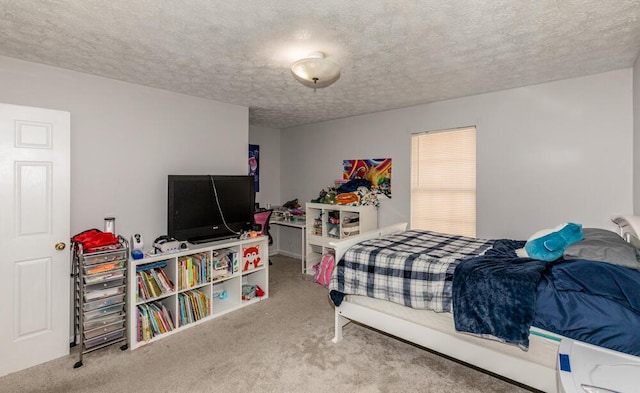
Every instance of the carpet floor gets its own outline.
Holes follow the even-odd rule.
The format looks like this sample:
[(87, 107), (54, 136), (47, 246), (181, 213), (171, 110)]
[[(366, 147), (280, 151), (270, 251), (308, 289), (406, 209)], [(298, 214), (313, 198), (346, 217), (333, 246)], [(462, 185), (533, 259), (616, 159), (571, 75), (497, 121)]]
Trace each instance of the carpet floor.
[(72, 367), (78, 359), (78, 348), (72, 348), (70, 355), (0, 378), (0, 392), (95, 393), (132, 392), (138, 393), (183, 392), (339, 392), (377, 393), (392, 392), (472, 393), (491, 392), (516, 393), (528, 390), (408, 343), (353, 323), (344, 327), (345, 340), (333, 345), (333, 307), (324, 288), (300, 274), (300, 260), (281, 256), (271, 256), (273, 264), (270, 268), (270, 298), (132, 351), (122, 351), (116, 345), (84, 355), (84, 365), (76, 370)]

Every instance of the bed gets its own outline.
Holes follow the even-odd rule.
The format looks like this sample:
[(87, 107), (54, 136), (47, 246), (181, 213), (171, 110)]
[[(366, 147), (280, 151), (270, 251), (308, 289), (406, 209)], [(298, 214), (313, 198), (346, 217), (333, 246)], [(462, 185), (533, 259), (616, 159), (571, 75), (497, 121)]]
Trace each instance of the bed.
[[(396, 290), (390, 290), (383, 285), (398, 278), (389, 279), (380, 274), (381, 266), (369, 266), (360, 259), (369, 259), (357, 253), (364, 249), (378, 257), (388, 248), (412, 250), (411, 238), (418, 235), (407, 230), (406, 224), (397, 224), (330, 244), (335, 248), (337, 262), (329, 288), (331, 298), (335, 305), (335, 344), (343, 339), (343, 326), (354, 321), (422, 346), (522, 384), (547, 392), (558, 392), (558, 349), (563, 339), (588, 340), (594, 331), (605, 331), (597, 343), (622, 352), (640, 351), (640, 301), (636, 288), (640, 288), (640, 271), (605, 262), (581, 259), (563, 260), (550, 264), (522, 259), (523, 265), (515, 267), (524, 279), (515, 286), (518, 291), (525, 287), (525, 296), (517, 291), (517, 297), (532, 297), (533, 305), (506, 305), (506, 314), (533, 306), (529, 314), (514, 317), (513, 325), (485, 331), (470, 330), (464, 318), (459, 316), (464, 297), (475, 291), (475, 287), (465, 289), (460, 283), (474, 281), (468, 277), (478, 277), (474, 268), (502, 258), (525, 242), (509, 241), (498, 243), (494, 240), (437, 238), (431, 244), (418, 237), (413, 243), (425, 243), (435, 267), (425, 268), (415, 260), (424, 257), (410, 251), (412, 261), (396, 262), (404, 265), (395, 275), (418, 278), (418, 283), (396, 283)], [(590, 322), (602, 325), (583, 328), (584, 319), (579, 319), (581, 302), (592, 303), (594, 298), (596, 308), (620, 307), (619, 319), (589, 317)], [(635, 246), (640, 244), (635, 228), (640, 224), (638, 218), (617, 218), (613, 221), (619, 226), (619, 238)], [(618, 292), (605, 294), (574, 287), (590, 277), (600, 277), (599, 268), (608, 272), (601, 277), (613, 277), (606, 286)], [(431, 288), (422, 288), (420, 277), (439, 277)], [(480, 305), (469, 302), (472, 306), (488, 307), (484, 299), (494, 295), (476, 296)], [(574, 279), (582, 271), (588, 272), (586, 278)], [(510, 265), (519, 263), (520, 259), (508, 259)], [(355, 271), (350, 279), (348, 269), (355, 267)], [(367, 249), (373, 245), (384, 245), (379, 249)], [(617, 348), (626, 342), (631, 343), (629, 347)], [(530, 319), (524, 325), (517, 318)], [(431, 252), (440, 248), (444, 249), (441, 254)], [(555, 276), (563, 277), (556, 286)], [(617, 331), (607, 331), (618, 324)], [(428, 300), (418, 300), (421, 294)], [(497, 322), (509, 319), (501, 316)], [(462, 327), (463, 332), (456, 331), (456, 327)], [(504, 292), (501, 286), (495, 293)], [(563, 285), (573, 291), (565, 291)], [(473, 274), (464, 277), (470, 270)], [(556, 320), (568, 321), (559, 324)]]

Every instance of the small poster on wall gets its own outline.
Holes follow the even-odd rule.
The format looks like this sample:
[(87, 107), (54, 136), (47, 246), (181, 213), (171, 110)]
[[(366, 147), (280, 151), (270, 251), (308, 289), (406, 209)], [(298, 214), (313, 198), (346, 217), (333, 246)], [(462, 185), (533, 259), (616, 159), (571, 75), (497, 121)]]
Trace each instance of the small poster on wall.
[(259, 145), (249, 144), (248, 155), (248, 173), (250, 176), (254, 176), (254, 182), (255, 192), (259, 192)]
[(371, 181), (373, 191), (391, 198), (391, 178), (392, 158), (382, 158), (380, 159), (363, 159), (343, 160), (343, 180), (364, 179)]

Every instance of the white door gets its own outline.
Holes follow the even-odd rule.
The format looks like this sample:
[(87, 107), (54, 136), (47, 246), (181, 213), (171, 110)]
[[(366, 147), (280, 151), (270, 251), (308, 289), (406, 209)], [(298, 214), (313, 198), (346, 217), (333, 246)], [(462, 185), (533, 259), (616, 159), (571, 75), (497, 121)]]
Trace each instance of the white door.
[(69, 287), (71, 270), (69, 249), (70, 227), (70, 168), (69, 164), (70, 134), (70, 114), (66, 112), (12, 105), (0, 104), (0, 316), (0, 376), (69, 354), (70, 322), (70, 308)]

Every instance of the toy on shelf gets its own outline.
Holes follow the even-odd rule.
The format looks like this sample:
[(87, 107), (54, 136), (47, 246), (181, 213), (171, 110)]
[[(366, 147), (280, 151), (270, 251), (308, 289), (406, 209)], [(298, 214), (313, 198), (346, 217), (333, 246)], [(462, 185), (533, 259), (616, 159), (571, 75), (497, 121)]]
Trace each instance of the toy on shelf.
[(244, 261), (243, 271), (252, 270), (262, 266), (262, 260), (260, 257), (260, 247), (259, 243), (254, 245), (251, 245), (247, 247), (243, 247), (243, 263)]
[(256, 285), (247, 284), (243, 284), (242, 287), (242, 300), (247, 301), (252, 299), (256, 297), (260, 297), (264, 296), (265, 293), (260, 286)]

